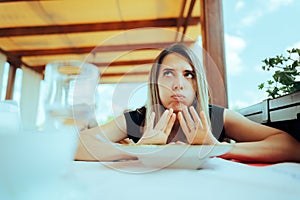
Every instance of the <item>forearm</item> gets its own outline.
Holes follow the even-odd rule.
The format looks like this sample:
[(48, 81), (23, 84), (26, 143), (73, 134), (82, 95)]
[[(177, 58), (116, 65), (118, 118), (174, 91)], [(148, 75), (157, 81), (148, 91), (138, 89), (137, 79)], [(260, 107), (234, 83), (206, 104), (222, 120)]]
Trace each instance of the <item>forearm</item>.
[(124, 159), (135, 159), (134, 157), (127, 154), (119, 149), (118, 149), (111, 144), (108, 144), (103, 142), (98, 139), (97, 139), (95, 134), (86, 134), (90, 132), (83, 132), (85, 133), (81, 133), (79, 138), (77, 151), (75, 156), (75, 160), (94, 161), (110, 161)]
[(288, 134), (277, 134), (269, 137), (264, 140), (255, 142), (245, 142), (237, 143), (233, 144), (233, 149), (228, 153), (221, 156), (222, 158), (231, 159), (236, 159), (241, 161), (252, 162), (282, 162), (289, 161), (300, 162), (300, 143), (298, 142)]

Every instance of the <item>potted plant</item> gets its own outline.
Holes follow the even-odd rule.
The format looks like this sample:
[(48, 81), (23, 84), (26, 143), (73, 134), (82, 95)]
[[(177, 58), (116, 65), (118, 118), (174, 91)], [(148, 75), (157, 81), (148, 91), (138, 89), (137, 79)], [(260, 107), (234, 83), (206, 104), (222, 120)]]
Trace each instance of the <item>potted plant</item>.
[(274, 98), (278, 97), (295, 92), (300, 90), (300, 81), (296, 77), (300, 78), (300, 73), (299, 69), (300, 65), (300, 49), (296, 48), (291, 48), (293, 49), (287, 50), (289, 56), (277, 55), (274, 57), (267, 58), (262, 61), (264, 64), (261, 68), (266, 71), (275, 70), (271, 80), (267, 80), (267, 82), (259, 84), (258, 87), (260, 90), (265, 89), (269, 97)]

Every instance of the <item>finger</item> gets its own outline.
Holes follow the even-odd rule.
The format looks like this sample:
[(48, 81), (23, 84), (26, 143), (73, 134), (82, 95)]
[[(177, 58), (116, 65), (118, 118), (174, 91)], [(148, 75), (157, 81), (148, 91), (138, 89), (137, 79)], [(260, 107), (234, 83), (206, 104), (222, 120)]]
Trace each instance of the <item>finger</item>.
[(176, 144), (184, 144), (182, 145), (187, 144), (181, 141), (176, 141), (175, 145)]
[(194, 126), (194, 122), (186, 106), (183, 108), (183, 114), (189, 129), (192, 129)]
[(167, 123), (170, 118), (171, 114), (172, 116), (173, 110), (171, 109), (169, 110), (165, 110), (163, 114), (159, 120), (157, 124), (156, 124), (154, 129), (163, 131), (165, 128)]
[(200, 121), (200, 118), (198, 114), (193, 106), (192, 106), (190, 107), (189, 107), (191, 115), (192, 115), (194, 121), (197, 122), (195, 121)]
[(181, 127), (185, 135), (189, 133), (189, 128), (188, 128), (184, 118), (182, 112), (178, 112), (178, 119)]
[(159, 130), (163, 130), (164, 124), (166, 121), (166, 119), (169, 113), (169, 110), (165, 110), (163, 114), (161, 116), (157, 123), (154, 127), (154, 129)]
[(149, 125), (148, 123), (148, 128), (151, 128), (151, 130), (154, 126), (155, 112), (152, 112), (150, 116)]
[(196, 125), (200, 127), (201, 128), (203, 128), (201, 120), (198, 114), (193, 106), (191, 106), (190, 109), (190, 111), (192, 115), (193, 119), (196, 123)]
[(173, 127), (174, 123), (176, 119), (176, 114), (173, 113), (171, 116), (171, 117), (168, 122), (164, 132), (168, 137)]
[[(170, 130), (168, 130), (169, 134), (170, 132), (176, 119), (176, 114), (173, 113), (173, 109), (171, 108), (169, 111), (169, 115), (168, 113), (169, 118), (167, 118), (167, 123), (164, 123), (163, 132), (168, 133), (166, 132), (167, 126)], [(171, 123), (170, 125), (168, 124)], [(171, 127), (168, 127), (169, 126)]]
[(183, 117), (183, 115), (180, 111), (178, 114), (178, 118), (179, 122), (184, 134), (185, 135), (187, 140), (189, 144), (192, 144), (195, 136), (195, 132), (193, 131), (192, 133), (190, 130), (187, 126), (186, 122)]
[(200, 112), (200, 117), (202, 125), (204, 130), (208, 130), (208, 123), (205, 115), (203, 111)]
[[(153, 128), (155, 119), (155, 112), (151, 112), (149, 119), (149, 122), (146, 122), (149, 124), (146, 124), (146, 131), (143, 133), (150, 133), (148, 132), (152, 133)], [(143, 134), (143, 137), (152, 137), (152, 135), (147, 134)]]

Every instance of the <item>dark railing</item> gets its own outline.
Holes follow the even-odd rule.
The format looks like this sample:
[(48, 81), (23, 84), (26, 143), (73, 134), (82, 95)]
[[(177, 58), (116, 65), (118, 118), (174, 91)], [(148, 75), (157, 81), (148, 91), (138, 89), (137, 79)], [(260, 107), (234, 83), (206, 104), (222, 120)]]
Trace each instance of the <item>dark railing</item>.
[(300, 142), (300, 91), (294, 93), (290, 94), (274, 99), (267, 99), (259, 103), (239, 110), (239, 112), (248, 118), (256, 122), (263, 124), (283, 130), (290, 134)]

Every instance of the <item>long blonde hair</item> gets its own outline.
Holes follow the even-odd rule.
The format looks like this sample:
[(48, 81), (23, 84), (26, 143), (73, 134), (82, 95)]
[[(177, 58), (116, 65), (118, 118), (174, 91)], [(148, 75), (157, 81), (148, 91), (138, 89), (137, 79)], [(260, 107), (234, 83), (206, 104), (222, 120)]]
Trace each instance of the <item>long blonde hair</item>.
[(157, 81), (160, 68), (164, 58), (171, 53), (175, 53), (179, 54), (187, 59), (192, 67), (195, 73), (196, 85), (196, 93), (193, 105), (199, 114), (203, 109), (210, 127), (209, 108), (209, 96), (208, 85), (205, 70), (203, 66), (198, 58), (192, 50), (188, 47), (181, 43), (175, 43), (165, 49), (159, 54), (155, 60), (154, 64), (153, 64), (150, 72), (148, 90), (148, 99), (146, 113), (146, 124), (148, 124), (147, 122), (150, 118), (151, 112), (156, 112), (155, 123), (156, 124), (161, 116), (165, 109), (162, 105), (163, 105), (159, 97), (159, 93)]

